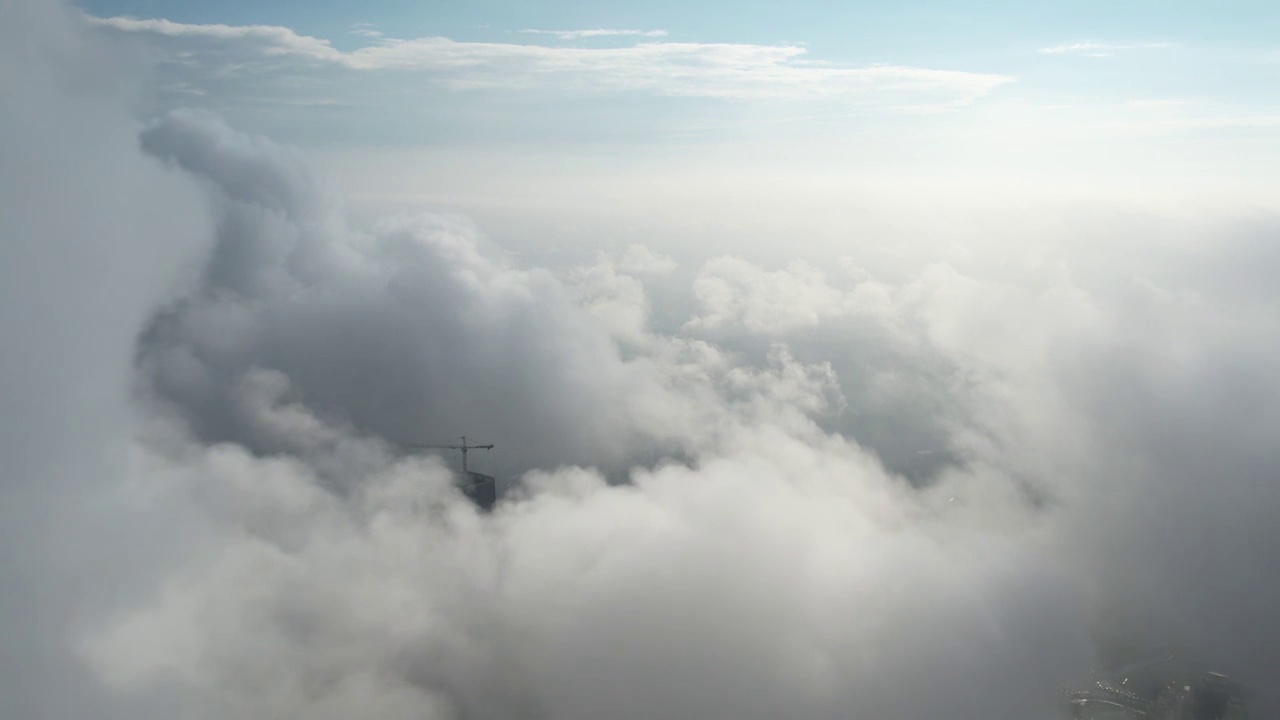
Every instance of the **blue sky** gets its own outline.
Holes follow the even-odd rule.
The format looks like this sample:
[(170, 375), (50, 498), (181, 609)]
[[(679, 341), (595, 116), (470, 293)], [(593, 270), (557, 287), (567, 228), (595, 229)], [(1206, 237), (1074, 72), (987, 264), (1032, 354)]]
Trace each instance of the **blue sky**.
[(215, 111), (243, 129), (328, 153), (381, 148), (464, 149), (481, 154), (505, 147), (584, 158), (604, 153), (620, 163), (722, 148), (713, 162), (771, 156), (796, 171), (832, 165), (955, 176), (977, 174), (1233, 178), (1270, 187), (1269, 170), (1280, 157), (1280, 7), (1265, 2), (912, 2), (653, 2), (624, 5), (568, 0), (521, 2), (247, 2), (195, 3), (158, 0), (89, 0), (81, 5), (103, 32), (125, 38), (155, 63), (148, 113), (186, 105)]
[[(1104, 2), (960, 2), (736, 1), (676, 2), (669, 0), (627, 4), (561, 0), (445, 2), (386, 1), (363, 3), (285, 1), (268, 3), (240, 0), (213, 3), (175, 2), (171, 0), (92, 0), (80, 4), (94, 14), (164, 17), (180, 22), (285, 25), (307, 34), (334, 37), (358, 22), (369, 22), (401, 35), (443, 34), (465, 39), (492, 39), (505, 31), (527, 27), (631, 27), (662, 28), (683, 39), (773, 43), (784, 41), (806, 41), (835, 60), (911, 60), (944, 57), (958, 51), (977, 57), (1044, 42), (1092, 37), (1151, 37), (1267, 47), (1280, 32), (1280, 11), (1270, 2)], [(869, 54), (901, 56), (871, 58)]]

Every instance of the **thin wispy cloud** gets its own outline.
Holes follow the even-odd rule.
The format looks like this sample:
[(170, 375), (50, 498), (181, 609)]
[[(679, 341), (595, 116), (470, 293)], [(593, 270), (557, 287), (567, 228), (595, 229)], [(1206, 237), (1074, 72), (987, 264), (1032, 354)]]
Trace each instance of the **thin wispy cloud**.
[[(639, 91), (668, 96), (763, 99), (840, 97), (866, 100), (889, 106), (951, 106), (967, 103), (1014, 79), (1005, 75), (893, 65), (846, 66), (809, 60), (806, 49), (796, 45), (766, 45), (739, 43), (644, 42), (620, 47), (594, 48), (460, 41), (441, 36), (404, 39), (377, 37), (372, 45), (349, 51), (337, 50), (328, 40), (301, 35), (286, 27), (185, 24), (158, 19), (90, 18), (91, 23), (106, 31), (142, 39), (186, 66), (251, 68), (257, 65), (267, 73), (309, 72), (320, 66), (338, 67), (360, 72), (391, 70), (421, 72), (427, 80), (454, 89), (566, 89), (576, 91)], [(576, 37), (606, 34), (623, 35), (642, 31), (585, 30)]]
[(547, 35), (563, 40), (570, 40), (597, 37), (622, 36), (637, 37), (667, 37), (667, 31), (659, 29), (653, 30), (617, 29), (598, 28), (596, 29), (568, 30), (522, 29), (517, 32), (525, 34)]
[(385, 34), (373, 28), (372, 23), (362, 22), (353, 24), (349, 32), (352, 34), (370, 38), (381, 38)]
[(1173, 43), (1165, 42), (1123, 43), (1103, 43), (1091, 41), (1062, 44), (1041, 48), (1041, 54), (1061, 55), (1077, 55), (1100, 58), (1113, 56), (1115, 53), (1141, 50), (1173, 48)]
[(1154, 110), (1160, 110), (1174, 108), (1181, 108), (1193, 104), (1191, 100), (1179, 98), (1140, 98), (1126, 101), (1123, 106), (1129, 109)]
[(290, 55), (320, 60), (336, 60), (342, 55), (328, 41), (298, 34), (286, 27), (258, 25), (236, 26), (221, 24), (193, 24), (177, 23), (164, 19), (141, 19), (126, 17), (101, 18), (86, 16), (86, 21), (101, 28), (137, 35), (173, 38), (187, 38), (240, 43), (254, 48), (263, 54), (271, 56)]

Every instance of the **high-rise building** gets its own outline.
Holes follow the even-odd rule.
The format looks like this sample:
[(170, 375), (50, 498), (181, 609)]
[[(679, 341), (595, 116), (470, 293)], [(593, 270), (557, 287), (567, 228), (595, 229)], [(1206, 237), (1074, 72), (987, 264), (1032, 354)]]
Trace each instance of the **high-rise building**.
[(467, 470), (461, 481), (461, 490), (478, 506), (484, 510), (490, 510), (497, 501), (497, 485), (494, 477)]
[(498, 497), (497, 484), (494, 477), (470, 471), (468, 467), (468, 452), (472, 450), (493, 450), (494, 444), (476, 445), (468, 443), (466, 437), (462, 436), (459, 443), (420, 445), (411, 446), (418, 449), (454, 450), (461, 451), (462, 463), (462, 473), (458, 480), (459, 489), (482, 509), (487, 511), (493, 507)]

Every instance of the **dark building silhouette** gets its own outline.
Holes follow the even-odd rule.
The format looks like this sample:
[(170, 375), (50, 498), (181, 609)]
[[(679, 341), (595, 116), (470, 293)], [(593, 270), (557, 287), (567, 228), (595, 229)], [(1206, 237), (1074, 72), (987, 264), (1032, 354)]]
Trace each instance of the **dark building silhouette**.
[(493, 507), (497, 500), (497, 484), (494, 477), (468, 470), (468, 452), (472, 450), (493, 450), (494, 444), (477, 445), (469, 444), (465, 436), (461, 436), (460, 443), (420, 445), (410, 446), (418, 449), (456, 450), (461, 452), (462, 460), (462, 474), (458, 481), (459, 488), (478, 506), (483, 510), (487, 511)]
[(497, 499), (497, 490), (496, 481), (494, 477), (471, 471), (465, 471), (465, 475), (461, 480), (461, 489), (477, 506), (486, 511), (492, 508)]

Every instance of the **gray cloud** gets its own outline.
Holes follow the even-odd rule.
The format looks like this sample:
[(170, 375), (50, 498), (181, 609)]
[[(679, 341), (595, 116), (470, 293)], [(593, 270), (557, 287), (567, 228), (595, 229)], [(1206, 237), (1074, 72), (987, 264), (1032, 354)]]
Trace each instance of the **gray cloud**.
[(185, 544), (178, 508), (168, 517), (150, 518), (142, 499), (120, 491), (128, 484), (132, 414), (128, 389), (136, 333), (159, 300), (167, 295), (206, 237), (207, 215), (197, 188), (137, 152), (137, 126), (128, 115), (134, 68), (108, 46), (82, 36), (54, 3), (7, 3), (0, 24), (0, 137), (6, 157), (0, 167), (0, 407), (0, 656), (0, 716), (15, 717), (106, 718), (135, 716), (142, 709), (107, 703), (74, 655), (73, 639), (100, 612), (140, 600), (149, 584)]
[[(674, 449), (710, 432), (700, 398), (737, 379), (730, 364), (714, 347), (650, 335), (644, 328), (645, 300), (632, 279), (602, 267), (594, 274), (581, 273), (578, 289), (595, 282), (593, 312), (583, 312), (575, 302), (575, 291), (544, 270), (524, 270), (477, 251), (478, 232), (465, 222), (441, 218), (391, 219), (369, 235), (350, 230), (315, 183), (297, 178), (296, 159), (193, 113), (175, 113), (143, 133), (143, 147), (205, 180), (220, 211), (218, 240), (200, 288), (156, 317), (140, 345), (141, 361), (158, 392), (186, 409), (198, 435), (207, 441), (234, 441), (264, 451), (230, 399), (248, 371), (260, 367), (284, 372), (297, 395), (323, 415), (338, 415), (355, 430), (404, 445), (440, 442), (463, 433), (500, 435), (514, 464), (498, 465), (504, 471), (579, 462), (623, 471), (641, 447)], [(625, 332), (644, 350), (645, 358), (627, 359), (612, 338)], [(628, 326), (597, 320), (607, 298)]]

